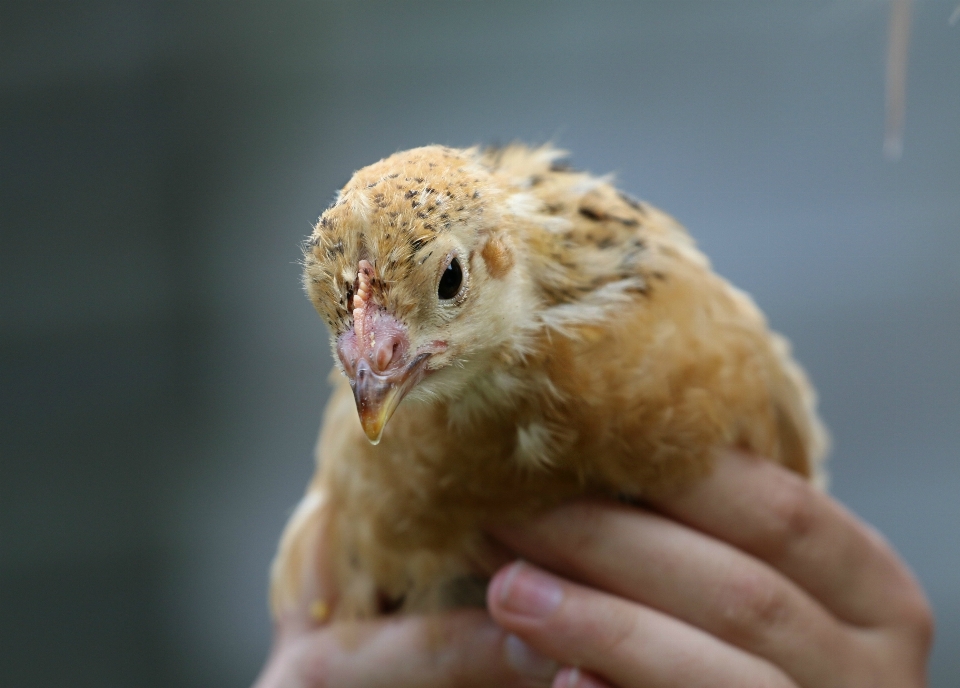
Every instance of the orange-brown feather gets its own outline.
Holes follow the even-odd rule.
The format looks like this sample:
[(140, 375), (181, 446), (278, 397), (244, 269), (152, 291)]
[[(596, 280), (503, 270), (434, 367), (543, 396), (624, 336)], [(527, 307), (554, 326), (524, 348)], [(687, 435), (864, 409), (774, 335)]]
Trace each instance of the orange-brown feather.
[[(335, 337), (351, 325), (346, 300), (360, 259), (377, 267), (370, 296), (423, 337), (435, 330), (450, 338), (451, 360), (397, 409), (378, 446), (369, 445), (357, 420), (349, 385), (338, 373), (318, 446), (319, 468), (308, 495), (323, 494), (323, 518), (338, 592), (334, 614), (353, 617), (375, 615), (386, 597), (408, 611), (466, 602), (455, 582), (489, 574), (497, 559), (482, 533), (486, 523), (515, 521), (577, 495), (642, 496), (680, 488), (708, 470), (716, 448), (743, 447), (817, 480), (826, 445), (812, 390), (783, 339), (770, 331), (753, 301), (715, 274), (684, 230), (666, 214), (621, 194), (606, 180), (557, 166), (555, 149), (512, 146), (495, 152), (431, 147), (397, 154), (358, 172), (319, 222), (306, 250), (304, 286)], [(433, 313), (437, 275), (430, 250), (455, 240), (470, 246), (471, 290), (461, 315), (442, 321)], [(288, 568), (302, 565), (302, 550), (287, 544), (275, 564), (273, 600), (276, 613), (305, 599)]]

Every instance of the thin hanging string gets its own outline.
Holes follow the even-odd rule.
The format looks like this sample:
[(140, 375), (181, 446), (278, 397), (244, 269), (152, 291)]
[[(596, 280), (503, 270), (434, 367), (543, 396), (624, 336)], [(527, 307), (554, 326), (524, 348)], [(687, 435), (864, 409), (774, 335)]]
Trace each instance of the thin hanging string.
[(886, 81), (886, 117), (884, 147), (884, 154), (888, 159), (899, 160), (903, 152), (903, 142), (905, 115), (907, 68), (908, 64), (908, 52), (911, 24), (912, 0), (891, 0), (891, 10), (889, 28)]

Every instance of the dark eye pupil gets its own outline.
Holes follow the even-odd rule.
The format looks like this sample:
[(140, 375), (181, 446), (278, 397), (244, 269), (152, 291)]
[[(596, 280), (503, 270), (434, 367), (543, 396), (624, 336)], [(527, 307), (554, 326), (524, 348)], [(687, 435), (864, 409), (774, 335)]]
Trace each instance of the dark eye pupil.
[(448, 300), (454, 298), (459, 291), (462, 281), (462, 270), (457, 258), (454, 258), (444, 272), (440, 280), (438, 291), (438, 297), (443, 300)]

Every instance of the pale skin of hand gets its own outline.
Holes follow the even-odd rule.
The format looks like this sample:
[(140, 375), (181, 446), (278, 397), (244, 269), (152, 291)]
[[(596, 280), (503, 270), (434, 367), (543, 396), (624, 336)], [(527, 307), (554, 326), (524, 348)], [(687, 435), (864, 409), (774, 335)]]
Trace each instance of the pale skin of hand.
[(916, 579), (880, 535), (829, 497), (783, 469), (761, 460), (726, 452), (708, 477), (682, 493), (642, 509), (607, 503), (579, 502), (554, 510), (522, 528), (496, 531), (494, 535), (522, 559), (501, 568), (488, 588), (488, 612), (467, 609), (436, 616), (377, 619), (354, 628), (349, 643), (338, 623), (315, 628), (280, 627), (271, 657), (254, 688), (520, 686), (643, 688), (867, 688), (916, 688), (924, 686), (933, 625), (930, 608)]

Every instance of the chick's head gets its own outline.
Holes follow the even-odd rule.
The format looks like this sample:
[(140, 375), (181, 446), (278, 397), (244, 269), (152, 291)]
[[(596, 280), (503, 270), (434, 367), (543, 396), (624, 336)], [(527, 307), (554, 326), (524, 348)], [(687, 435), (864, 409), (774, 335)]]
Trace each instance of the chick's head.
[(321, 217), (305, 247), (304, 284), (311, 301), (330, 329), (333, 349), (353, 389), (361, 422), (368, 437), (375, 444), (398, 403), (407, 395), (423, 398), (455, 398), (476, 374), (482, 374), (523, 328), (526, 286), (508, 226), (514, 219), (508, 211), (508, 193), (479, 161), (476, 151), (431, 146), (396, 154), (357, 172)]

